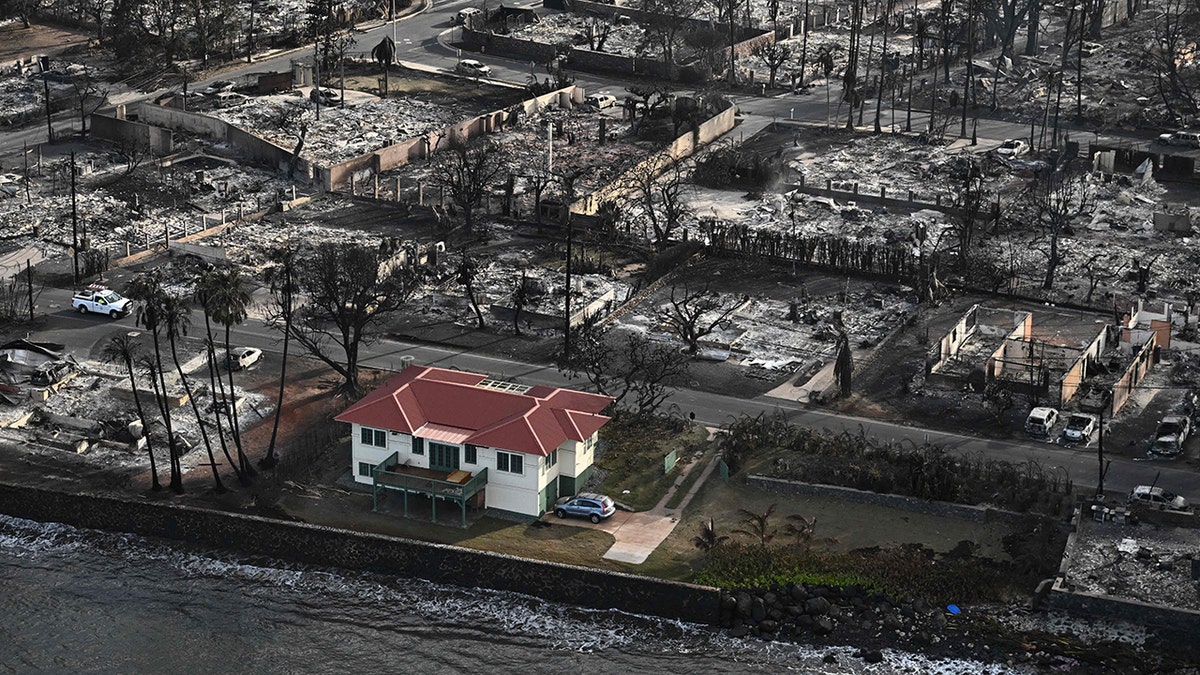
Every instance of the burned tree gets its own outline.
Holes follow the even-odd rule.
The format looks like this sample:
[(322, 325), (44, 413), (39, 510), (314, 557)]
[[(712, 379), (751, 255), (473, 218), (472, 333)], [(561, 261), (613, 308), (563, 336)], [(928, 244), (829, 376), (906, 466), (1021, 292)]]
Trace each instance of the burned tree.
[(597, 18), (588, 19), (585, 23), (584, 28), (584, 37), (587, 39), (588, 49), (599, 52), (603, 52), (605, 44), (610, 36), (615, 25), (610, 16), (603, 19)]
[(692, 187), (685, 170), (676, 162), (667, 157), (660, 156), (633, 167), (622, 179), (621, 186), (627, 196), (628, 206), (637, 210), (637, 216), (653, 231), (653, 244), (658, 251), (664, 250), (670, 243), (671, 236), (682, 226), (683, 221), (691, 211), (687, 197)]
[(270, 290), (271, 298), (267, 305), (265, 321), (267, 325), (279, 328), (283, 332), (281, 363), (279, 383), (271, 435), (266, 453), (259, 463), (261, 467), (268, 469), (274, 467), (278, 462), (275, 451), (282, 412), (287, 374), (288, 355), (292, 331), (298, 305), (298, 295), (301, 290), (299, 284), (298, 251), (296, 247), (289, 245), (277, 252), (273, 259), (277, 262), (265, 272), (265, 280)]
[(1061, 238), (1073, 235), (1073, 226), (1076, 220), (1092, 211), (1094, 204), (1094, 197), (1088, 174), (1078, 170), (1071, 158), (1062, 158), (1040, 171), (1023, 193), (1026, 204), (1025, 213), (1031, 217), (1039, 230), (1039, 240), (1034, 246), (1047, 258), (1042, 286), (1043, 290), (1052, 290), (1058, 266), (1068, 257)]
[(690, 288), (686, 283), (682, 285), (672, 285), (668, 304), (665, 308), (664, 322), (670, 332), (681, 339), (685, 344), (689, 353), (694, 354), (699, 350), (699, 341), (727, 323), (729, 317), (746, 298), (739, 299), (735, 296), (725, 296), (712, 290), (707, 283), (701, 288)]
[(1088, 258), (1082, 264), (1083, 271), (1088, 283), (1088, 289), (1084, 304), (1091, 305), (1095, 292), (1102, 280), (1116, 280), (1124, 269), (1126, 265), (1118, 260), (1118, 252), (1108, 251)]
[(478, 264), (468, 253), (464, 247), (462, 254), (461, 261), (457, 271), (457, 280), (465, 289), (471, 306), (476, 316), (478, 329), (484, 329), (486, 325), (483, 315), (480, 309), (475, 290), (474, 282), (479, 270)]
[(1200, 32), (1200, 3), (1183, 0), (1166, 0), (1162, 15), (1155, 21), (1153, 40), (1147, 54), (1155, 74), (1158, 93), (1170, 116), (1194, 114), (1200, 110), (1200, 71), (1193, 66), (1196, 53), (1196, 37)]
[(598, 318), (592, 315), (574, 330), (573, 349), (569, 357), (560, 366), (560, 370), (573, 376), (584, 376), (599, 393), (614, 397), (616, 407), (630, 410), (638, 417), (648, 417), (656, 414), (674, 387), (683, 380), (689, 368), (691, 358), (670, 345), (652, 342), (640, 333), (627, 332), (620, 338), (604, 333), (598, 325)]
[(371, 55), (373, 60), (382, 66), (384, 73), (384, 85), (382, 94), (382, 98), (387, 98), (389, 91), (389, 85), (390, 65), (394, 62), (396, 51), (395, 44), (390, 36), (385, 36), (381, 42), (372, 49)]
[(452, 135), (446, 148), (434, 155), (430, 171), (431, 181), (443, 189), (453, 204), (461, 210), (464, 229), (469, 233), (473, 230), (475, 211), (483, 204), (490, 189), (498, 183), (500, 178), (507, 170), (504, 154), (500, 146), (494, 141), (485, 138), (466, 140)]
[(676, 51), (682, 41), (686, 23), (678, 18), (692, 16), (699, 8), (699, 0), (642, 0), (638, 5), (648, 13), (648, 37), (660, 50), (663, 62), (671, 65), (672, 69), (677, 62)]
[(777, 72), (792, 57), (792, 50), (787, 44), (773, 42), (760, 45), (754, 49), (753, 54), (763, 60), (769, 71), (769, 88), (774, 88), (776, 84)]
[(107, 363), (119, 363), (125, 366), (143, 435), (150, 464), (153, 491), (161, 491), (161, 487), (150, 434), (149, 420), (146, 415), (141, 400), (134, 365), (140, 354), (140, 349), (132, 337), (127, 333), (111, 337), (102, 349), (101, 358)]
[(307, 300), (296, 311), (290, 327), (277, 320), (273, 322), (277, 329), (286, 326), (293, 340), (311, 355), (326, 364), (344, 379), (337, 389), (338, 393), (354, 398), (364, 393), (359, 382), (360, 346), (377, 338), (371, 331), (407, 301), (416, 285), (410, 271), (398, 265), (393, 265), (378, 251), (351, 244), (326, 243), (319, 246), (299, 267), (299, 287)]
[(107, 102), (108, 88), (101, 88), (100, 83), (94, 78), (90, 68), (85, 67), (82, 72), (71, 77), (75, 105), (80, 117), (80, 132), (83, 137), (88, 135), (87, 118)]

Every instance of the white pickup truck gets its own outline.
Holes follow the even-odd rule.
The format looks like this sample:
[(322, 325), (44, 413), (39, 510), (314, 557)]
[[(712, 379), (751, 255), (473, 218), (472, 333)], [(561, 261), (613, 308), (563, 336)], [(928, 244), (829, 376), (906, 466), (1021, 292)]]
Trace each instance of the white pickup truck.
[(115, 292), (103, 287), (92, 287), (85, 290), (76, 292), (73, 297), (72, 302), (73, 308), (82, 314), (92, 313), (107, 314), (114, 319), (120, 318), (132, 310), (132, 301), (119, 295)]

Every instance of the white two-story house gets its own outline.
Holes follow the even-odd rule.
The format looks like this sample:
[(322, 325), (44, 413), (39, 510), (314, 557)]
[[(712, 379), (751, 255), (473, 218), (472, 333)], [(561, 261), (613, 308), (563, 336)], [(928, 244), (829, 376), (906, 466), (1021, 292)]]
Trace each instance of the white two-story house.
[(373, 485), (376, 490), (403, 490), (405, 503), (412, 492), (455, 501), (465, 509), (468, 500), (481, 499), (487, 510), (534, 517), (551, 510), (557, 497), (574, 494), (587, 480), (592, 470), (597, 431), (611, 419), (599, 413), (614, 401), (611, 397), (571, 390), (490, 380), (482, 374), (411, 365), (335, 418), (352, 426), (352, 469), (357, 482)]

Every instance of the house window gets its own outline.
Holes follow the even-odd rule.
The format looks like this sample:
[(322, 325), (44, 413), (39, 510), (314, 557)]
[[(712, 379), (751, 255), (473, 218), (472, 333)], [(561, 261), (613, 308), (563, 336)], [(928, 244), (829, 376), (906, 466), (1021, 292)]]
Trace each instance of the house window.
[(519, 474), (523, 474), (523, 457), (518, 454), (497, 451), (497, 471)]
[(477, 464), (478, 462), (477, 451), (478, 453), (478, 447), (470, 444), (465, 444), (464, 450), (463, 463), (468, 464)]
[(414, 436), (412, 439), (412, 455), (424, 455), (424, 438)]
[(360, 476), (370, 477), (372, 474), (373, 465), (367, 462), (358, 462), (358, 472)]
[(545, 463), (545, 467), (548, 469), (555, 466), (557, 462), (557, 449), (554, 449), (546, 458)]
[(360, 440), (362, 445), (375, 447), (386, 448), (387, 444), (387, 436), (386, 431), (362, 427), (360, 433)]

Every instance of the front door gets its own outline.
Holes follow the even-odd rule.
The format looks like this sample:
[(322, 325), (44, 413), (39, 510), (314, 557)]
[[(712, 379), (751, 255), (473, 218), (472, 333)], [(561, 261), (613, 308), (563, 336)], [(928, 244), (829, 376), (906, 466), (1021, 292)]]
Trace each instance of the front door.
[(430, 467), (435, 470), (444, 471), (448, 473), (459, 469), (459, 448), (455, 446), (432, 442), (429, 443), (430, 461)]

